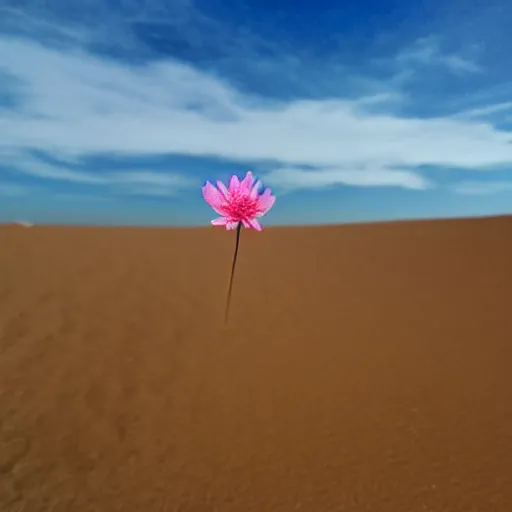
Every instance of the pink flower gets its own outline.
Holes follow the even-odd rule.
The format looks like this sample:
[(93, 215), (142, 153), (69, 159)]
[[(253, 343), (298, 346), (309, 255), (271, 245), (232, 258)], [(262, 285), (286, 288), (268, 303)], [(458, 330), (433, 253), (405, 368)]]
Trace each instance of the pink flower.
[(251, 172), (249, 171), (241, 182), (235, 174), (231, 177), (228, 189), (221, 181), (217, 181), (217, 188), (207, 181), (202, 189), (203, 195), (206, 201), (221, 217), (210, 221), (213, 226), (225, 226), (227, 230), (235, 230), (240, 222), (247, 228), (251, 228), (261, 232), (262, 229), (257, 219), (266, 214), (275, 202), (275, 196), (271, 196), (271, 190), (267, 187), (262, 193), (258, 192), (261, 185), (260, 181), (255, 181)]

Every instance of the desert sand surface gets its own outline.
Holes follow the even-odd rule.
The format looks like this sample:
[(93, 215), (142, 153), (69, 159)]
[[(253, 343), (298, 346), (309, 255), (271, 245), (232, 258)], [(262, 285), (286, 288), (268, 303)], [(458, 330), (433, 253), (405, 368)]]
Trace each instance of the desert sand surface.
[(512, 217), (483, 219), (426, 221), (301, 228), (266, 228), (261, 234), (243, 230), (228, 327), (223, 326), (223, 310), (235, 233), (216, 228), (182, 229), (0, 226), (0, 512), (84, 511), (189, 512), (428, 512), (512, 512)]

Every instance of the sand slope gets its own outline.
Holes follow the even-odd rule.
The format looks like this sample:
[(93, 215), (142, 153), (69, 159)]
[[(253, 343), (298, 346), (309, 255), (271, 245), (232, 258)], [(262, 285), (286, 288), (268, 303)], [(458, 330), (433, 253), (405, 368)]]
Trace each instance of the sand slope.
[(243, 232), (229, 328), (222, 327), (224, 299), (234, 234), (214, 229), (134, 229), (0, 226), (0, 511), (287, 512), (291, 511), (460, 512), (509, 512), (512, 502), (512, 217), (316, 228), (267, 229), (262, 234)]

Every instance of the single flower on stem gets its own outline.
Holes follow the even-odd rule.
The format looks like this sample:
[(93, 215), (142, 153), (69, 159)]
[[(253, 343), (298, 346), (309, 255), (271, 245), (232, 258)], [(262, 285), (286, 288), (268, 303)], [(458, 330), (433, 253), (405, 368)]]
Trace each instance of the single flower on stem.
[(250, 170), (242, 181), (236, 175), (232, 175), (227, 188), (221, 181), (217, 181), (217, 188), (208, 181), (202, 188), (203, 196), (206, 201), (220, 217), (211, 221), (213, 226), (223, 226), (228, 230), (236, 230), (236, 240), (226, 303), (225, 318), (227, 323), (234, 275), (238, 253), (241, 226), (259, 231), (263, 230), (257, 219), (268, 212), (275, 202), (275, 196), (271, 196), (271, 191), (268, 187), (260, 192), (261, 182), (255, 180)]

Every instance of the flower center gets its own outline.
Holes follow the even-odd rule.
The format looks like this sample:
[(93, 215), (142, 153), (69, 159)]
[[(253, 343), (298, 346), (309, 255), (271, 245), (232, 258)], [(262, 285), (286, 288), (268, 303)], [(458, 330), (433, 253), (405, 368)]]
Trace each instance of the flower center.
[(250, 219), (256, 216), (257, 210), (257, 202), (246, 195), (237, 194), (232, 197), (231, 204), (230, 212), (233, 220), (237, 221), (241, 221), (245, 219)]

